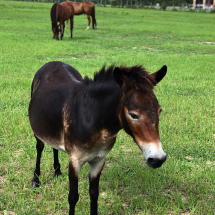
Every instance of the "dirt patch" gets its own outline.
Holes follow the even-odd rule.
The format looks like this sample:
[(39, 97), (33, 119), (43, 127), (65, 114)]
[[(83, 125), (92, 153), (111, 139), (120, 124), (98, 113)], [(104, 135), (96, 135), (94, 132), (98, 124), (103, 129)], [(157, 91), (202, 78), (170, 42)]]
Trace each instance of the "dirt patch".
[(15, 158), (18, 158), (20, 154), (21, 155), (23, 151), (21, 148), (20, 150), (18, 150), (13, 153)]
[(201, 42), (198, 44), (210, 44), (208, 45), (212, 44), (215, 45), (215, 42), (211, 42), (207, 41), (208, 42)]
[(93, 54), (83, 53), (81, 57), (84, 57), (88, 59), (94, 57), (98, 58), (102, 57), (98, 54)]
[(6, 174), (1, 176), (0, 177), (0, 190), (4, 191), (2, 190), (4, 186), (4, 185), (7, 181), (7, 175)]
[(208, 161), (204, 164), (209, 165), (214, 165), (215, 163), (215, 161)]
[(185, 156), (186, 159), (189, 160), (193, 160), (193, 157), (189, 156)]
[(12, 211), (8, 211), (4, 210), (2, 214), (5, 215), (15, 215), (16, 213)]
[[(178, 214), (183, 215), (188, 215), (192, 212), (188, 211), (180, 211), (180, 213)], [(175, 211), (171, 211), (171, 209), (168, 213), (168, 215), (172, 215), (176, 214)]]

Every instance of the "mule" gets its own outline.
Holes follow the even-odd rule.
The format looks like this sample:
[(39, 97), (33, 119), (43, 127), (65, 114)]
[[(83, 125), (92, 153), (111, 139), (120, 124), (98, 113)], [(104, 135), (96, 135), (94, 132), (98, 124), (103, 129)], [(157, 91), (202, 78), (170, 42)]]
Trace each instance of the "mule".
[(53, 147), (54, 157), (54, 167), (56, 176), (61, 175), (60, 164), (58, 158), (58, 150), (66, 152), (69, 158), (69, 178), (70, 188), (68, 198), (70, 209), (69, 214), (72, 215), (75, 211), (75, 206), (79, 198), (78, 189), (78, 182), (79, 172), (81, 168), (85, 163), (89, 163), (89, 178), (90, 214), (93, 215), (97, 214), (99, 189), (99, 181), (102, 170), (105, 163), (105, 158), (115, 143), (117, 134), (122, 128), (132, 137), (134, 141), (142, 151), (147, 164), (150, 168), (158, 168), (166, 161), (166, 155), (161, 146), (158, 127), (161, 108), (153, 92), (154, 86), (163, 79), (167, 71), (167, 67), (163, 66), (160, 70), (150, 75), (142, 66), (125, 67), (125, 66), (116, 67), (112, 65), (106, 69), (104, 65), (100, 71), (94, 74), (94, 78), (82, 77), (78, 71), (69, 65), (58, 61), (54, 61), (46, 64), (41, 67), (36, 74), (33, 80), (31, 88), (31, 100), (29, 106), (29, 117), (31, 126), (37, 142), (36, 146), (37, 152), (36, 166), (32, 183), (32, 187), (36, 189), (40, 184), (39, 178), (40, 174), (40, 162), (41, 156), (45, 143)]
[[(59, 28), (60, 26), (61, 40), (62, 40), (64, 33), (65, 25), (65, 21), (69, 19), (70, 19), (70, 23), (71, 39), (72, 37), (73, 25), (74, 9), (72, 5), (68, 2), (64, 2), (60, 3), (55, 3), (52, 7), (50, 13), (51, 18), (53, 35), (53, 39), (59, 40)], [(59, 21), (59, 25), (57, 24)]]
[[(86, 1), (84, 2), (75, 2), (66, 0), (69, 2), (73, 5), (74, 9), (74, 15), (79, 15), (86, 14), (87, 16), (88, 21), (88, 25), (86, 29), (87, 30), (89, 30), (90, 26), (90, 21), (91, 23), (90, 15), (92, 18), (92, 25), (93, 29), (97, 29), (97, 25), (95, 17), (95, 7), (94, 3)], [(70, 20), (67, 20), (67, 24), (66, 29), (68, 26), (68, 21)]]

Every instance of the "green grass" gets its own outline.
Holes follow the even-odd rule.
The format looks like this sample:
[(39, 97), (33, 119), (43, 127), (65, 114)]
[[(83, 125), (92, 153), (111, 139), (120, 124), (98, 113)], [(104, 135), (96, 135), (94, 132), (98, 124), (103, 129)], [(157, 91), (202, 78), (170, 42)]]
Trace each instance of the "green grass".
[[(43, 3), (0, 1), (0, 175), (0, 214), (67, 214), (69, 206), (67, 200), (69, 187), (68, 180), (68, 158), (66, 154), (59, 152), (63, 175), (58, 179), (54, 178), (52, 150), (49, 146), (45, 147), (41, 162), (41, 186), (36, 193), (31, 189), (31, 182), (35, 165), (36, 153), (35, 142), (28, 118), (28, 106), (30, 99), (30, 86), (35, 73), (41, 66), (50, 61), (57, 60), (70, 64), (84, 75), (92, 77), (94, 72), (99, 70), (105, 62), (108, 66), (113, 63), (119, 65), (123, 63), (129, 65), (143, 64), (150, 72), (154, 72), (164, 65), (168, 66), (167, 76), (156, 88), (155, 92), (163, 110), (160, 120), (160, 134), (163, 147), (169, 158), (161, 168), (154, 170), (144, 165), (142, 153), (128, 135), (121, 131), (113, 150), (109, 153), (100, 181), (99, 214), (215, 214), (215, 208), (215, 111), (215, 63), (215, 39), (214, 14), (204, 13), (188, 13), (164, 11), (96, 7), (96, 17), (98, 25), (98, 30), (85, 31), (87, 24), (86, 16), (77, 16), (74, 20), (74, 37), (70, 39), (70, 32), (66, 30), (63, 41), (52, 40), (50, 13), (51, 4)], [(88, 173), (88, 167), (86, 164), (80, 173), (79, 188), (80, 198), (76, 208), (76, 215), (89, 214)]]

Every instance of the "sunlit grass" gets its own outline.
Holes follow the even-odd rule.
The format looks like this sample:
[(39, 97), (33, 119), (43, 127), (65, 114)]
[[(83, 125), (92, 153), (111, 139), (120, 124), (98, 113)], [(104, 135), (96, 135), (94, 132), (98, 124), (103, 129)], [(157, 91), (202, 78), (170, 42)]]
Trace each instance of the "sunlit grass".
[[(160, 134), (163, 147), (168, 156), (167, 161), (160, 169), (152, 170), (144, 164), (142, 153), (131, 139), (122, 130), (118, 136), (116, 144), (108, 156), (100, 181), (99, 214), (178, 214), (182, 213), (199, 214), (215, 214), (215, 177), (214, 173), (215, 167), (215, 87), (215, 68), (214, 64), (215, 52), (215, 45), (214, 14), (169, 12), (148, 10), (138, 10), (96, 7), (96, 17), (98, 25), (98, 30), (85, 31), (87, 24), (86, 16), (79, 16), (74, 19), (74, 35), (71, 40), (68, 28), (62, 41), (52, 40), (50, 13), (51, 4), (43, 3), (0, 1), (0, 109), (0, 213), (7, 214), (67, 214), (69, 206), (67, 200), (69, 187), (68, 180), (68, 158), (66, 154), (59, 152), (62, 169), (62, 176), (58, 179), (54, 178), (52, 149), (47, 145), (42, 155), (41, 168), (41, 186), (35, 193), (31, 188), (31, 182), (35, 165), (36, 154), (35, 141), (28, 119), (28, 106), (30, 99), (30, 86), (35, 73), (41, 66), (50, 61), (57, 60), (70, 64), (84, 75), (92, 77), (94, 72), (99, 70), (105, 62), (108, 66), (113, 63), (130, 65), (143, 64), (150, 72), (154, 72), (166, 64), (169, 69), (165, 78), (156, 88), (155, 93), (163, 109), (160, 120)], [(79, 183), (80, 198), (76, 208), (76, 215), (89, 214), (90, 199), (88, 192), (88, 164), (81, 171)]]

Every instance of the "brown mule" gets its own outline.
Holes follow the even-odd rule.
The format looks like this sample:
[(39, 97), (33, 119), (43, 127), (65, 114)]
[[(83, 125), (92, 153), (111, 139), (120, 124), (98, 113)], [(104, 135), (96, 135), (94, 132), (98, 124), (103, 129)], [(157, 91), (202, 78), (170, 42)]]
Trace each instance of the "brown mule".
[(58, 150), (66, 152), (69, 158), (69, 175), (70, 189), (68, 199), (70, 207), (69, 215), (73, 215), (75, 210), (75, 206), (79, 198), (78, 189), (78, 182), (79, 172), (81, 168), (85, 163), (89, 163), (89, 187), (91, 215), (97, 215), (99, 188), (99, 181), (102, 170), (105, 163), (105, 158), (115, 143), (117, 134), (123, 128), (133, 139), (142, 151), (145, 159), (149, 167), (156, 168), (160, 167), (166, 159), (166, 155), (161, 147), (158, 124), (161, 108), (153, 92), (154, 86), (164, 78), (168, 67), (163, 66), (159, 71), (150, 75), (142, 66), (125, 67), (123, 66), (119, 67), (111, 66), (106, 70), (104, 66), (99, 72), (94, 74), (94, 79), (92, 80), (87, 77), (83, 79), (79, 72), (69, 65), (61, 62), (56, 61), (47, 63), (38, 70), (33, 80), (31, 90), (31, 100), (29, 106), (29, 115), (30, 123), (37, 141), (37, 158), (32, 187), (34, 188), (39, 186), (40, 164), (41, 155), (44, 147), (44, 142), (52, 147), (54, 151), (54, 161), (55, 175), (57, 176), (61, 174), (58, 156)]
[[(69, 2), (73, 5), (74, 9), (74, 15), (79, 15), (86, 14), (87, 16), (88, 21), (88, 25), (86, 29), (87, 31), (90, 27), (90, 23), (91, 21), (90, 18), (91, 15), (92, 19), (92, 25), (93, 29), (97, 29), (97, 25), (95, 17), (95, 7), (94, 3), (86, 1), (84, 2), (75, 2), (66, 0)], [(67, 24), (66, 29), (68, 26), (68, 21), (70, 20), (67, 20)]]
[[(60, 3), (55, 3), (52, 7), (50, 12), (52, 24), (52, 28), (53, 34), (54, 34), (53, 39), (55, 39), (59, 40), (59, 31), (58, 27), (60, 26), (61, 40), (62, 40), (64, 34), (65, 24), (64, 22), (69, 19), (70, 19), (70, 24), (71, 36), (72, 38), (73, 25), (74, 9), (72, 5), (68, 2), (64, 2)], [(59, 21), (59, 25), (57, 24)]]

